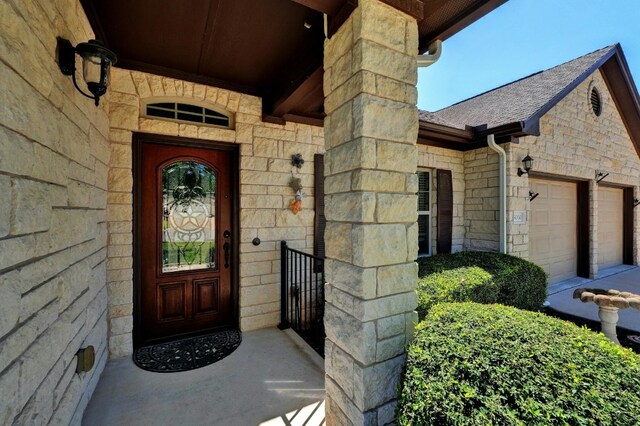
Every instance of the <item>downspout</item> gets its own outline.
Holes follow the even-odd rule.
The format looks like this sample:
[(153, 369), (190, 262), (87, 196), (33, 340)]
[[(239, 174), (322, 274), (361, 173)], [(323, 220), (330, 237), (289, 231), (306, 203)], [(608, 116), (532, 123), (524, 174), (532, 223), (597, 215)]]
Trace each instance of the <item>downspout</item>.
[(500, 253), (506, 253), (506, 200), (506, 153), (503, 148), (496, 144), (494, 134), (490, 134), (487, 138), (488, 146), (493, 150), (498, 153), (499, 157), (499, 227)]

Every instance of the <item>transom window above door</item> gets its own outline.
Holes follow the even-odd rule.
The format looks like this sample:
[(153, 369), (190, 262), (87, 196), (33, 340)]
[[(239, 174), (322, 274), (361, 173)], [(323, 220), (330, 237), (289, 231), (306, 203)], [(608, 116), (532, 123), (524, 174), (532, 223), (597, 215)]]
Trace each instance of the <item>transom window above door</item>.
[(219, 110), (215, 110), (208, 106), (200, 105), (196, 103), (180, 101), (175, 102), (163, 100), (162, 101), (152, 100), (143, 105), (143, 113), (145, 117), (179, 122), (191, 124), (195, 124), (226, 128), (228, 129), (233, 128), (233, 117), (230, 113)]

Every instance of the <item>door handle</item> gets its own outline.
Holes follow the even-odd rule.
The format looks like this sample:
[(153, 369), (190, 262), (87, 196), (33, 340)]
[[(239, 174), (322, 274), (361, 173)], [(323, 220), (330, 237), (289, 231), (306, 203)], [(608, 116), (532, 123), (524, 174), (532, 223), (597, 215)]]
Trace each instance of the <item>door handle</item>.
[(223, 245), (225, 262), (225, 268), (229, 268), (230, 247), (230, 243), (229, 242), (225, 242)]

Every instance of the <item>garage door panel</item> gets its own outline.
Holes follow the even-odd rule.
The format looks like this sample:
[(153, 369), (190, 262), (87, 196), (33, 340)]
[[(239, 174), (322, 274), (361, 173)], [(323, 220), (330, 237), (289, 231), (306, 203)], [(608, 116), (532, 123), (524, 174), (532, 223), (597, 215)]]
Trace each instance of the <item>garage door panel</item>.
[(549, 276), (549, 282), (553, 283), (576, 276), (577, 268), (577, 188), (575, 183), (556, 181), (547, 181), (530, 178), (531, 191), (539, 193), (538, 197), (532, 201), (529, 238), (530, 242), (530, 260), (541, 266)]
[(623, 190), (618, 188), (600, 187), (598, 190), (598, 265), (599, 269), (615, 266), (623, 263)]

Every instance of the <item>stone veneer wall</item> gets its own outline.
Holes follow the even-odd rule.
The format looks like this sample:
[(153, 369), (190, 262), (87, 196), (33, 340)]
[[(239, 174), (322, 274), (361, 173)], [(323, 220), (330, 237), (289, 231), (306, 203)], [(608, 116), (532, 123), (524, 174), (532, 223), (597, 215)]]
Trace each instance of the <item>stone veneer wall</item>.
[(498, 154), (488, 147), (464, 152), (464, 178), (465, 182), (464, 211), (465, 240), (464, 249), (474, 251), (499, 251), (499, 173)]
[(453, 194), (453, 218), (452, 241), (452, 252), (458, 252), (464, 250), (465, 234), (464, 209), (465, 190), (464, 159), (464, 153), (460, 151), (422, 145), (417, 145), (418, 149), (418, 168), (431, 169), (431, 241), (432, 254), (437, 254), (437, 177), (436, 170), (439, 169), (451, 170), (452, 174)]
[[(132, 131), (219, 141), (240, 145), (240, 294), (240, 324), (243, 331), (278, 325), (279, 317), (279, 283), (280, 261), (279, 240), (286, 240), (291, 247), (312, 252), (314, 238), (313, 155), (324, 151), (323, 128), (293, 123), (279, 125), (261, 122), (261, 99), (251, 96), (207, 86), (133, 71), (113, 69), (110, 109), (110, 131), (111, 161), (109, 165), (109, 199), (108, 208), (109, 248), (107, 270), (109, 294), (109, 346), (112, 356), (122, 356), (132, 353), (133, 274), (132, 267)], [(170, 97), (209, 103), (224, 109), (235, 115), (235, 130), (225, 129), (144, 118), (140, 107), (141, 101), (155, 97)], [(288, 184), (292, 174), (291, 155), (301, 153), (306, 161), (302, 169), (295, 172), (302, 180), (307, 197), (303, 200), (304, 210), (295, 215), (287, 208), (294, 195)], [(250, 242), (258, 236), (263, 242), (257, 247)]]
[[(80, 4), (75, 0), (44, 1), (24, 0), (0, 1), (0, 212), (0, 424), (78, 424), (107, 359), (106, 221), (107, 179), (109, 156), (107, 99), (97, 108), (74, 88), (71, 78), (62, 75), (56, 62), (56, 36), (68, 38), (74, 45), (94, 37)], [(78, 349), (92, 344), (96, 350), (96, 364), (90, 372), (77, 374), (75, 355)]]
[[(518, 177), (516, 173), (523, 157), (529, 152), (534, 159), (534, 171), (591, 181), (590, 188), (591, 276), (597, 276), (598, 251), (597, 232), (598, 206), (597, 191), (598, 185), (593, 182), (596, 169), (610, 173), (605, 182), (633, 187), (637, 198), (639, 194), (640, 160), (600, 71), (599, 69), (543, 116), (540, 123), (541, 136), (522, 137), (519, 144), (506, 144), (508, 154), (507, 171), (509, 192), (507, 197), (508, 219), (512, 219), (511, 211), (519, 210), (529, 211), (530, 205), (528, 199), (529, 185), (528, 176)], [(507, 230), (508, 252), (528, 258), (528, 224), (516, 225), (508, 223)], [(589, 89), (593, 83), (601, 95), (602, 113), (598, 118), (593, 114), (589, 99)], [(640, 209), (635, 208), (634, 213), (634, 263), (638, 263), (638, 248), (637, 239), (640, 232)]]

